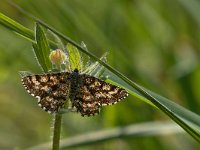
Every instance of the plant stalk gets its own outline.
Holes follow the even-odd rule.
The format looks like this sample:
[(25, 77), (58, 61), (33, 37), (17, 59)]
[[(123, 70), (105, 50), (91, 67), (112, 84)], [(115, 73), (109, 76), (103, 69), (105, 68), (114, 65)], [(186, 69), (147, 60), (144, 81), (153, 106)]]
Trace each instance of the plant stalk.
[(53, 137), (52, 146), (52, 150), (59, 150), (60, 144), (60, 140), (61, 126), (62, 118), (62, 114), (55, 113), (53, 117), (54, 117), (53, 120), (54, 118), (53, 127)]

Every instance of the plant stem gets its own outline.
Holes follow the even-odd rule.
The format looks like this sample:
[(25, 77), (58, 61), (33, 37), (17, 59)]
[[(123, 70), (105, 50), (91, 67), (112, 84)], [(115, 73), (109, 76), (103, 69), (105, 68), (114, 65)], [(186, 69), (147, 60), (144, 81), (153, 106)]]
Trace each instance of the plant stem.
[(54, 118), (53, 131), (53, 139), (52, 143), (53, 141), (52, 146), (52, 150), (59, 150), (60, 143), (60, 139), (61, 127), (62, 118), (62, 114), (57, 114), (57, 113), (52, 117), (54, 117), (53, 120)]

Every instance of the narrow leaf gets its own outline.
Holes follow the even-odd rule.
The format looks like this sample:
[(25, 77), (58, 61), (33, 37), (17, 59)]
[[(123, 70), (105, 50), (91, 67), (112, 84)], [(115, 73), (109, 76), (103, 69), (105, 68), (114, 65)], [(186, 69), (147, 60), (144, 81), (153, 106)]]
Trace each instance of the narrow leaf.
[(37, 44), (36, 43), (32, 43), (32, 45), (36, 58), (39, 65), (44, 72), (48, 72), (48, 69), (45, 63), (45, 61), (40, 49), (39, 49)]
[(200, 116), (192, 112), (173, 102), (173, 101), (163, 97), (158, 94), (155, 93), (140, 86), (132, 81), (137, 88), (136, 89), (131, 86), (125, 82), (120, 79), (119, 77), (114, 74), (110, 72), (109, 82), (116, 82), (115, 84), (119, 85), (129, 91), (129, 93), (159, 109), (169, 116), (169, 117), (177, 123), (187, 132), (195, 139), (200, 142)]
[(35, 51), (38, 60), (39, 60), (40, 63), (44, 63), (40, 65), (43, 66), (41, 67), (46, 66), (46, 68), (43, 68), (45, 72), (47, 72), (52, 69), (52, 65), (49, 59), (50, 51), (50, 47), (49, 47), (47, 39), (45, 34), (41, 26), (37, 23), (36, 24), (36, 38), (37, 44), (36, 53)]
[(33, 43), (34, 39), (34, 32), (31, 30), (25, 27), (19, 23), (15, 21), (1, 13), (0, 14), (0, 24), (1, 24), (7, 28), (13, 31), (26, 38), (32, 41)]
[(71, 70), (74, 70), (76, 68), (81, 71), (82, 71), (82, 63), (81, 56), (77, 48), (71, 44), (69, 43), (68, 42), (67, 47), (68, 55), (70, 67)]

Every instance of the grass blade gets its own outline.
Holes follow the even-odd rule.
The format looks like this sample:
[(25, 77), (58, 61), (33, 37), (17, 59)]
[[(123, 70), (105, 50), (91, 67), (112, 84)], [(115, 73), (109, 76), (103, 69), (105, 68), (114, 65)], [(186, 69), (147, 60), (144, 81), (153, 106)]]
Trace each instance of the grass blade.
[[(127, 137), (137, 138), (140, 137), (144, 137), (161, 135), (165, 135), (175, 133), (183, 133), (183, 131), (180, 127), (173, 123), (169, 122), (146, 122), (148, 123), (133, 124), (128, 126), (122, 127), (118, 127), (111, 129), (104, 130), (87, 133), (69, 138), (63, 139), (60, 144), (61, 144), (60, 148), (63, 149), (75, 147), (80, 146), (89, 145), (99, 143), (101, 143), (105, 141), (116, 139)], [(37, 150), (50, 149), (50, 143), (45, 143), (28, 149), (26, 150)]]
[(146, 89), (141, 86), (137, 84), (132, 81), (137, 87), (138, 88), (134, 88), (125, 82), (123, 81), (119, 82), (121, 83), (117, 82), (120, 81), (119, 77), (114, 74), (110, 72), (109, 82), (111, 82), (125, 88), (125, 89), (129, 91), (129, 93), (144, 101), (157, 108), (164, 112), (166, 114), (173, 120), (178, 124), (186, 131), (195, 139), (200, 142), (200, 116), (190, 111), (168, 99), (147, 89)]
[(15, 32), (29, 40), (33, 42), (34, 42), (34, 32), (31, 30), (25, 27), (19, 23), (15, 21), (1, 13), (0, 14), (0, 24), (1, 24), (7, 28)]

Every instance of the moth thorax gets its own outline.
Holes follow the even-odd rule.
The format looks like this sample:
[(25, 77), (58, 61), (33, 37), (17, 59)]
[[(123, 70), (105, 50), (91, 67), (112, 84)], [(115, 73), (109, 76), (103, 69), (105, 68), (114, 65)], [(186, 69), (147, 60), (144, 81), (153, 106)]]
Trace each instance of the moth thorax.
[(82, 82), (81, 77), (79, 73), (74, 71), (75, 72), (72, 72), (70, 80), (71, 83), (69, 84), (71, 84), (70, 89), (70, 93), (69, 98), (72, 100), (74, 100), (75, 96), (79, 93), (80, 88), (82, 84)]

